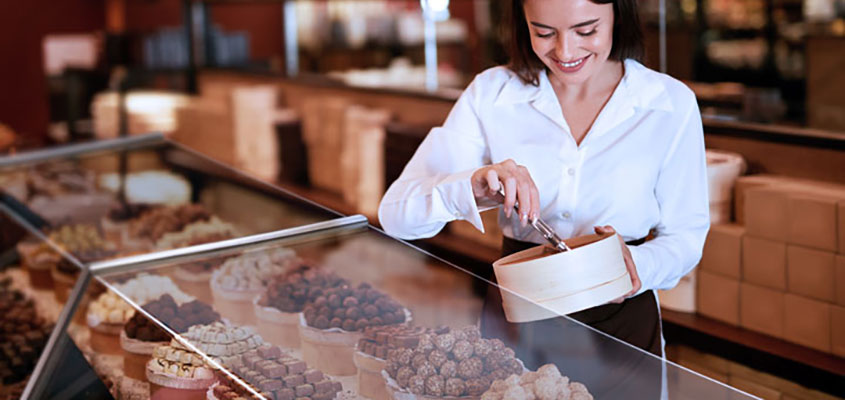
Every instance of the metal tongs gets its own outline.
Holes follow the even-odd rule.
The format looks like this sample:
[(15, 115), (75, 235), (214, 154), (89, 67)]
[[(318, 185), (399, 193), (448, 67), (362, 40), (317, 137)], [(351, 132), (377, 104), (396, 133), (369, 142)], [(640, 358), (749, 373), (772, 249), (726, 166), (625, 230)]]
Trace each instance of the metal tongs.
[[(554, 248), (560, 252), (570, 251), (571, 249), (556, 233), (548, 224), (538, 217), (535, 219), (530, 219), (530, 225), (542, 235)], [(504, 185), (500, 183), (500, 188), (498, 192), (501, 196), (505, 197)], [(519, 210), (518, 202), (515, 202), (513, 208), (518, 214)]]

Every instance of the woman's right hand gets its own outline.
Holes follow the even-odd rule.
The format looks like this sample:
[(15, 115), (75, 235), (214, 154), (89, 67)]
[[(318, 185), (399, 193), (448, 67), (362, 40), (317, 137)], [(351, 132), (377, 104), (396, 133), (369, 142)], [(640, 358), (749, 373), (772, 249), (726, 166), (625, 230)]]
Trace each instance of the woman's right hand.
[[(472, 189), (478, 205), (483, 206), (496, 204), (504, 202), (504, 210), (506, 217), (510, 218), (515, 202), (519, 202), (519, 216), (522, 226), (526, 226), (529, 220), (533, 220), (539, 217), (540, 207), (538, 190), (527, 168), (509, 159), (502, 162), (483, 167), (475, 171), (471, 177)], [(503, 200), (498, 192), (503, 183), (505, 196)]]

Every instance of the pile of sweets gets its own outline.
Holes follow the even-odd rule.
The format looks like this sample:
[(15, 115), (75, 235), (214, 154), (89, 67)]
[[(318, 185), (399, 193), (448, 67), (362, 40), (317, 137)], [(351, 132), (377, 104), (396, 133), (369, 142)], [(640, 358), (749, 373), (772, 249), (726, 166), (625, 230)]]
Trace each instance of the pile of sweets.
[(495, 379), (504, 379), (513, 374), (521, 374), (523, 370), (522, 363), (516, 359), (513, 350), (505, 347), (502, 341), (495, 339), (482, 339), (477, 327), (467, 327), (462, 329), (444, 333), (424, 335), (415, 349), (397, 349), (390, 352), (385, 370), (398, 384), (403, 389), (413, 394), (440, 397), (480, 396), (489, 389)]
[(30, 193), (30, 197), (35, 197), (41, 195), (49, 197), (53, 197), (68, 193), (91, 193), (96, 191), (96, 175), (93, 171), (83, 170), (71, 162), (54, 162), (47, 164), (43, 164), (31, 169), (27, 175), (27, 186)]
[[(200, 301), (196, 300), (178, 306), (170, 295), (166, 294), (156, 300), (143, 305), (144, 310), (174, 331), (180, 333), (187, 331), (189, 327), (196, 325), (206, 325), (220, 320), (220, 315), (208, 305)], [(141, 313), (137, 313), (124, 325), (127, 337), (147, 342), (161, 342), (170, 340), (170, 335), (154, 322)]]
[(303, 312), (306, 321), (309, 326), (319, 329), (340, 328), (346, 331), (362, 331), (368, 327), (404, 323), (406, 319), (405, 310), (400, 304), (385, 294), (373, 288), (368, 283), (362, 283), (355, 290), (348, 285), (343, 285), (325, 290), (323, 295), (316, 298), (314, 302), (307, 305)]
[[(302, 399), (329, 400), (335, 398), (338, 392), (342, 390), (341, 382), (332, 381), (319, 370), (309, 368), (304, 361), (298, 360), (282, 352), (279, 347), (266, 345), (248, 352), (232, 361), (231, 370), (238, 376), (243, 379), (267, 399), (284, 400)], [(215, 387), (213, 391), (217, 399), (231, 399), (239, 397), (250, 397), (246, 389), (230, 380), (225, 375), (220, 379), (222, 383)]]
[(348, 284), (348, 282), (329, 269), (316, 267), (301, 262), (299, 265), (276, 277), (269, 283), (266, 293), (266, 306), (275, 308), (281, 311), (289, 313), (297, 313), (303, 311), (307, 303), (312, 302), (325, 293), (325, 290)]
[(291, 250), (284, 248), (278, 248), (270, 250), (253, 251), (226, 260), (220, 268), (216, 270), (212, 278), (216, 286), (225, 290), (236, 291), (263, 291), (267, 286), (273, 277), (283, 274), (291, 262), (295, 260), (296, 253)]
[[(108, 248), (109, 246), (97, 228), (91, 225), (81, 224), (74, 224), (70, 225), (64, 225), (50, 233), (49, 240), (69, 253), (82, 262), (87, 262), (104, 259), (113, 256), (116, 252)], [(79, 269), (76, 265), (63, 258), (58, 262), (57, 267), (59, 271), (69, 275), (76, 275)]]
[(174, 377), (195, 379), (200, 380), (206, 380), (213, 379), (214, 375), (212, 371), (205, 363), (201, 356), (193, 352), (174, 339), (168, 345), (156, 347), (153, 352), (152, 359), (148, 364), (148, 370), (153, 373)]
[(363, 332), (363, 336), (359, 341), (357, 347), (358, 351), (377, 358), (386, 360), (390, 351), (403, 348), (412, 349), (416, 348), (419, 343), (421, 337), (426, 334), (435, 333), (443, 333), (448, 332), (448, 328), (440, 328), (433, 330), (422, 327), (406, 325), (390, 325), (388, 326), (376, 326), (366, 328)]
[(200, 204), (188, 204), (174, 207), (164, 207), (154, 208), (141, 213), (141, 215), (130, 224), (130, 235), (137, 238), (142, 238), (156, 241), (166, 234), (180, 231), (186, 226), (193, 223), (201, 221), (205, 221), (211, 218), (211, 214)]
[(135, 312), (134, 308), (112, 291), (107, 291), (102, 294), (94, 301), (89, 304), (87, 312), (87, 316), (90, 326), (97, 326), (101, 324), (122, 325), (131, 318)]
[(583, 384), (576, 382), (570, 382), (569, 378), (561, 375), (556, 366), (552, 364), (547, 364), (539, 368), (537, 372), (527, 372), (522, 375), (512, 375), (504, 380), (497, 380), (493, 382), (489, 390), (482, 395), (481, 400), (593, 400), (592, 396)]
[(52, 330), (52, 325), (48, 324), (38, 314), (33, 300), (28, 298), (19, 290), (12, 288), (10, 279), (6, 277), (0, 281), (0, 387), (23, 381), (27, 377), (34, 367)]
[(157, 275), (152, 275), (145, 273), (141, 273), (135, 277), (121, 284), (117, 285), (117, 290), (124, 294), (138, 304), (145, 304), (167, 294), (171, 296), (177, 304), (183, 304), (194, 300), (193, 297), (181, 291), (177, 285), (168, 277)]
[(207, 325), (196, 325), (191, 327), (183, 336), (202, 353), (225, 365), (230, 365), (233, 359), (249, 351), (257, 348), (264, 343), (262, 338), (254, 332), (253, 327), (243, 327), (217, 322)]
[(200, 221), (192, 223), (184, 227), (181, 231), (177, 232), (166, 233), (155, 243), (155, 247), (160, 250), (165, 250), (207, 243), (234, 238), (239, 235), (238, 229), (233, 225), (224, 221), (213, 215), (208, 221)]

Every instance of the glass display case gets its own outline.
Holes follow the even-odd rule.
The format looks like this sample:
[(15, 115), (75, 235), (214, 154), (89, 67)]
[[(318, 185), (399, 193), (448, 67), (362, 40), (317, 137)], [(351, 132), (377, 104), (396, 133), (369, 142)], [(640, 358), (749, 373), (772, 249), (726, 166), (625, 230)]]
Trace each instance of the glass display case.
[[(26, 235), (4, 234), (4, 250), (16, 249), (23, 267), (9, 266), (1, 273), (11, 281), (0, 286), (0, 299), (9, 304), (6, 288), (16, 286), (37, 295), (29, 308), (51, 303), (54, 314), (28, 323), (34, 333), (21, 331), (29, 363), (0, 361), (4, 385), (18, 384), (17, 394), (30, 398), (225, 399), (248, 398), (286, 399), (413, 398), (555, 399), (616, 398), (730, 399), (751, 397), (565, 317), (547, 320), (556, 325), (555, 336), (534, 335), (535, 341), (513, 340), (523, 332), (489, 326), (479, 331), (485, 291), (501, 290), (491, 282), (370, 227), (363, 216), (344, 216), (224, 167), (160, 137), (146, 136), (22, 155), (0, 160), (3, 210), (8, 220), (2, 231), (25, 230)], [(48, 290), (55, 287), (61, 272), (70, 284), (61, 296)], [(77, 199), (81, 193), (98, 199), (86, 202)], [(6, 358), (21, 359), (11, 349)]]

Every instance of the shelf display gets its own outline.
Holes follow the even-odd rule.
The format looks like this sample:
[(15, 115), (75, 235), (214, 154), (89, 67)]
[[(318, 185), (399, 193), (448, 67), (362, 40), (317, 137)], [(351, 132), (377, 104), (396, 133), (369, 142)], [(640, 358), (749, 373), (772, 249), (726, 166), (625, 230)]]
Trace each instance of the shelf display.
[[(500, 290), (469, 273), (369, 227), (361, 216), (343, 217), (301, 199), (221, 168), (167, 141), (127, 152), (143, 152), (156, 171), (166, 167), (191, 183), (192, 205), (153, 206), (117, 222), (126, 224), (120, 235), (102, 235), (102, 241), (114, 247), (113, 253), (78, 261), (80, 281), (68, 298), (69, 307), (50, 338), (67, 335), (116, 398), (264, 399), (447, 398), (470, 399), (625, 398), (631, 394), (667, 391), (669, 397), (711, 398), (744, 397), (742, 393), (708, 380), (569, 319), (548, 320), (565, 326), (566, 338), (547, 338), (580, 344), (578, 354), (555, 355), (553, 347), (543, 342), (509, 349), (499, 337), (522, 334), (504, 329), (481, 332), (477, 326), (483, 299), (473, 288)], [(237, 234), (201, 241), (176, 241), (165, 249), (126, 247), (122, 243), (142, 238), (152, 244), (197, 222), (206, 223), (214, 218), (237, 229)], [(35, 235), (73, 225), (50, 222), (49, 228), (39, 228), (24, 209), (15, 219)], [(29, 393), (47, 390), (53, 383), (45, 366), (30, 378)], [(72, 156), (79, 167), (108, 164), (90, 162), (89, 157), (114, 158), (114, 152)], [(77, 221), (102, 231), (107, 214)], [(49, 366), (60, 354), (48, 345), (39, 363)], [(85, 251), (61, 252), (62, 261)], [(57, 239), (44, 235), (51, 248), (59, 248)], [(76, 228), (78, 238), (94, 231)], [(4, 203), (2, 211), (20, 210)], [(193, 275), (205, 275), (200, 279), (183, 279)]]

